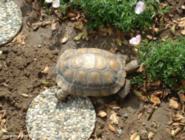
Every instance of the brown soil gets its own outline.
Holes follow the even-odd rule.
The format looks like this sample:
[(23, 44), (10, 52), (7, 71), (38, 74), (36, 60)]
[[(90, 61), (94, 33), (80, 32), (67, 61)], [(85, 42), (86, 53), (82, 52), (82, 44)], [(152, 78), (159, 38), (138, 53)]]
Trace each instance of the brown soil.
[[(26, 21), (33, 21), (38, 19), (28, 13), (31, 12), (31, 6), (24, 3), (24, 2), (17, 0), (18, 3), (23, 10), (24, 20), (24, 24), (21, 33), (17, 40), (1, 47), (0, 50), (3, 52), (0, 56), (0, 110), (6, 110), (6, 123), (7, 131), (0, 139), (7, 139), (12, 140), (17, 139), (18, 135), (20, 135), (22, 131), (24, 135), (22, 139), (27, 140), (28, 138), (25, 123), (25, 118), (26, 112), (31, 101), (45, 88), (55, 85), (55, 75), (53, 75), (54, 67), (56, 63), (58, 55), (61, 53), (61, 49), (72, 46), (74, 42), (70, 40), (76, 33), (71, 29), (72, 23), (68, 22), (63, 23), (58, 29), (57, 33), (53, 34), (50, 26), (42, 27), (35, 31), (34, 31), (26, 25)], [(114, 96), (103, 98), (91, 98), (97, 113), (100, 111), (104, 111), (108, 114), (105, 118), (97, 117), (96, 127), (91, 138), (93, 140), (130, 140), (130, 135), (137, 131), (143, 140), (147, 140), (149, 131), (154, 133), (154, 140), (185, 140), (185, 136), (183, 132), (178, 133), (176, 137), (172, 137), (170, 134), (169, 122), (171, 121), (172, 117), (177, 111), (169, 108), (168, 102), (162, 102), (159, 107), (154, 107), (150, 104), (144, 103), (131, 93), (126, 99), (120, 100), (116, 95)], [(81, 43), (75, 46), (86, 47), (96, 47), (105, 48), (105, 46), (110, 46), (110, 48), (118, 48), (120, 52), (129, 53), (129, 49), (125, 52), (123, 48), (121, 51), (117, 45), (110, 45), (111, 39), (110, 37), (97, 36), (93, 36), (89, 41), (79, 42)], [(65, 32), (69, 32), (70, 38), (68, 42), (64, 45), (58, 42), (63, 36)], [(119, 123), (110, 125), (111, 120), (110, 118), (111, 114), (117, 114), (117, 118), (119, 119)], [(47, 74), (42, 72), (45, 67), (49, 67), (49, 71)], [(25, 37), (25, 42), (19, 41), (21, 37)]]

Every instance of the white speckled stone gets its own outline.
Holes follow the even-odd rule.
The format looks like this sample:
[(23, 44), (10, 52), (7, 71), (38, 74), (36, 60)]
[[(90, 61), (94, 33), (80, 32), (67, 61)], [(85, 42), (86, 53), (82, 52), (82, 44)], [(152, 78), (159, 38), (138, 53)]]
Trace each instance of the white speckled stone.
[(57, 98), (55, 96), (55, 91), (58, 90), (54, 88), (52, 89), (48, 89), (43, 92), (36, 97), (32, 102), (27, 112), (26, 120), (27, 130), (29, 135), (32, 139), (33, 140), (88, 140), (94, 130), (96, 118), (96, 114), (93, 106), (91, 102), (88, 98), (76, 97), (70, 97), (64, 102), (58, 102)]
[(22, 14), (20, 9), (13, 0), (0, 0), (0, 45), (2, 45), (6, 43), (12, 39), (12, 38), (16, 36), (16, 35), (19, 31), (22, 25)]

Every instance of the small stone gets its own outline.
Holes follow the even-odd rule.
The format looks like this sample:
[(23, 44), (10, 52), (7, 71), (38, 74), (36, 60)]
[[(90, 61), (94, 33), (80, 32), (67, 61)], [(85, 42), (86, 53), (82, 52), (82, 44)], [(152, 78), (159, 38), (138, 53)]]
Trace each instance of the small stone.
[(0, 55), (4, 54), (3, 53), (2, 49), (1, 51), (0, 49)]
[(107, 113), (104, 111), (99, 111), (98, 114), (99, 117), (103, 118), (107, 116)]

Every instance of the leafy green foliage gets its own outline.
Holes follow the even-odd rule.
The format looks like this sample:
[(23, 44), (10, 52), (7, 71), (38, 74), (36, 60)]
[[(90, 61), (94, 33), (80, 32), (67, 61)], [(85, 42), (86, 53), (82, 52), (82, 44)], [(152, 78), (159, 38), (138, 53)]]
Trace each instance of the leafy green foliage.
[(131, 82), (131, 84), (137, 86), (142, 86), (144, 82), (144, 76), (141, 72), (140, 74), (136, 73), (138, 74), (132, 75)]
[(148, 78), (153, 81), (155, 80), (159, 80), (163, 81), (165, 85), (171, 87), (178, 84), (181, 80), (185, 80), (185, 37), (181, 37), (175, 40), (171, 40), (169, 39), (163, 42), (156, 41), (154, 42), (149, 42), (145, 41), (141, 46), (140, 51), (140, 59), (143, 64), (144, 62), (146, 73)]
[(89, 23), (88, 25), (92, 28), (96, 28), (103, 25), (112, 25), (121, 29), (125, 31), (129, 31), (133, 29), (143, 29), (150, 26), (152, 22), (153, 17), (156, 15), (159, 9), (159, 4), (160, 3), (155, 0), (146, 0), (145, 3), (146, 7), (144, 12), (143, 13), (139, 15), (135, 14), (134, 9), (136, 5), (137, 1), (138, 0), (69, 0), (61, 0), (62, 6), (66, 5), (66, 3), (75, 7), (77, 7), (81, 9), (85, 12), (85, 14), (88, 19)]

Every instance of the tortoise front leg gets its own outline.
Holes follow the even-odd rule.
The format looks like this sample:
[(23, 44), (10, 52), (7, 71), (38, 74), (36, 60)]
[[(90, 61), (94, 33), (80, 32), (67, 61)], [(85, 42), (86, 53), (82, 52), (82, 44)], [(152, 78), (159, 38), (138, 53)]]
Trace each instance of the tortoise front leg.
[(125, 84), (122, 90), (121, 88), (121, 92), (120, 90), (118, 94), (122, 99), (126, 97), (130, 91), (131, 87), (131, 85), (130, 80), (127, 80), (126, 78)]
[(65, 92), (63, 92), (63, 90), (61, 88), (57, 90), (55, 94), (56, 98), (60, 101), (64, 101), (69, 94)]

